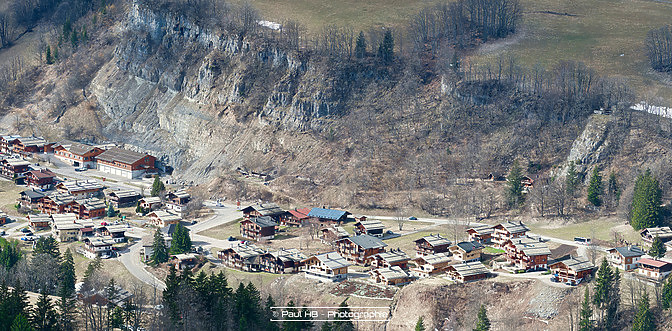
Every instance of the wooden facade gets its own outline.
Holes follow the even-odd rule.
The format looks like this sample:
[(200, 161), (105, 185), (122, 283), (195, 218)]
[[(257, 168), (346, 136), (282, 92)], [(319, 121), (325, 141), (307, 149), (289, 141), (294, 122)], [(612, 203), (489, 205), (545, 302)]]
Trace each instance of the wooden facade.
[(242, 237), (249, 239), (258, 241), (261, 240), (269, 240), (274, 238), (279, 225), (275, 222), (274, 222), (272, 218), (268, 216), (263, 216), (259, 217), (253, 217), (245, 219), (240, 222), (240, 233)]
[(376, 254), (384, 252), (387, 245), (379, 239), (375, 237), (367, 235), (357, 235), (359, 236), (347, 237), (339, 240), (335, 242), (338, 253), (349, 261), (361, 265), (368, 265), (370, 262), (370, 257)]
[(431, 234), (428, 236), (426, 236), (415, 241), (416, 247), (416, 256), (420, 256), (431, 255), (441, 253), (445, 253), (449, 252), (449, 248), (452, 244), (451, 241), (445, 238), (438, 234)]

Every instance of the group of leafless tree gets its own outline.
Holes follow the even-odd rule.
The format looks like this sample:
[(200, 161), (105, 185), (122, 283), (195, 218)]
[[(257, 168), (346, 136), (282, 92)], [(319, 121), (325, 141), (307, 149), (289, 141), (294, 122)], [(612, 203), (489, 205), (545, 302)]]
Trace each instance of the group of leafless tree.
[(646, 46), (650, 63), (653, 69), (664, 72), (672, 71), (672, 25), (667, 25), (650, 31), (649, 32), (646, 39)]

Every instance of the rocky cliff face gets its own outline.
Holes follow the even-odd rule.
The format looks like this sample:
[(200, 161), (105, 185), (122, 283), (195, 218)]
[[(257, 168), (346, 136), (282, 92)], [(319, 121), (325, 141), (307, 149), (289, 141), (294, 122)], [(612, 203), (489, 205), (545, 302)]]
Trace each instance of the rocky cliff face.
[[(322, 130), (329, 118), (342, 112), (340, 101), (332, 95), (321, 77), (323, 72), (307, 60), (300, 60), (272, 45), (258, 45), (232, 35), (203, 29), (182, 16), (156, 13), (133, 3), (128, 13), (127, 22), (118, 26), (124, 26), (122, 42), (116, 47), (113, 59), (104, 65), (90, 85), (104, 119), (104, 136), (136, 146), (142, 146), (176, 168), (183, 168), (189, 180), (200, 178), (216, 169), (240, 166), (240, 161), (256, 153), (266, 156), (284, 135), (293, 136), (295, 132)], [(300, 143), (297, 147), (292, 153), (301, 153)]]

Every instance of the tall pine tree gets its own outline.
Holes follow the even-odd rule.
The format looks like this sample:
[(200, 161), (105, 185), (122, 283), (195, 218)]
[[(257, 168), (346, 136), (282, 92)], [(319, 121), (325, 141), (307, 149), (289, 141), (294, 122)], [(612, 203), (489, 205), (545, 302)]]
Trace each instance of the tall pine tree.
[(379, 57), (384, 64), (389, 64), (393, 61), (394, 57), (394, 40), (391, 29), (386, 29), (383, 39), (379, 45), (378, 54)]
[(366, 55), (366, 40), (363, 32), (361, 30), (356, 40), (355, 51), (355, 56), (358, 58), (364, 58)]
[(666, 310), (672, 307), (672, 277), (668, 277), (663, 286), (661, 296), (661, 304), (663, 309)]
[[(338, 311), (339, 315), (332, 323), (333, 327), (332, 328), (333, 330), (346, 331), (352, 331), (355, 329), (354, 325), (352, 321), (348, 316), (351, 311), (347, 303), (347, 298), (340, 303)], [(342, 317), (340, 317), (342, 313)]]
[(154, 181), (152, 186), (151, 195), (152, 197), (156, 197), (161, 195), (161, 193), (165, 190), (165, 186), (158, 175), (154, 177)]
[(582, 304), (580, 315), (579, 326), (579, 331), (591, 331), (593, 328), (593, 323), (591, 319), (593, 313), (590, 300), (588, 287), (586, 287), (584, 296), (584, 300)]
[(490, 330), (491, 325), (489, 320), (487, 316), (487, 312), (485, 307), (482, 303), (477, 316), (477, 320), (476, 327), (472, 330), (477, 331), (486, 331)]
[(422, 316), (420, 316), (417, 321), (415, 327), (415, 331), (425, 331), (426, 329), (424, 323), (424, 317)]
[(46, 290), (42, 290), (37, 302), (31, 312), (30, 316), (30, 320), (32, 324), (36, 330), (45, 331), (49, 331), (55, 329), (57, 325), (57, 315), (55, 310), (53, 304), (49, 298)]
[(565, 180), (566, 191), (570, 197), (575, 197), (577, 193), (581, 181), (579, 173), (577, 172), (575, 162), (571, 161), (568, 168)]
[(601, 206), (602, 202), (603, 186), (602, 177), (599, 171), (598, 167), (595, 167), (592, 173), (587, 191), (587, 198), (589, 202), (595, 206)]
[(153, 266), (156, 266), (163, 263), (167, 262), (169, 258), (168, 249), (165, 242), (162, 232), (158, 229), (156, 229), (153, 239), (152, 249), (152, 253), (150, 257), (149, 264)]
[(71, 252), (69, 247), (64, 254), (63, 259), (59, 267), (59, 295), (63, 294), (68, 297), (72, 296), (75, 292), (75, 287), (76, 279), (75, 270), (74, 259)]
[(649, 299), (648, 295), (645, 290), (638, 304), (637, 311), (636, 315), (635, 315), (633, 324), (632, 331), (653, 331), (656, 329), (653, 314), (650, 309)]
[(630, 214), (630, 225), (636, 230), (640, 230), (645, 228), (658, 226), (660, 222), (662, 214), (662, 192), (658, 180), (654, 177), (648, 168), (645, 172), (637, 177), (635, 184)]
[(660, 238), (660, 237), (656, 236), (652, 242), (651, 247), (649, 251), (649, 255), (657, 259), (664, 257), (666, 253), (666, 248), (663, 242)]

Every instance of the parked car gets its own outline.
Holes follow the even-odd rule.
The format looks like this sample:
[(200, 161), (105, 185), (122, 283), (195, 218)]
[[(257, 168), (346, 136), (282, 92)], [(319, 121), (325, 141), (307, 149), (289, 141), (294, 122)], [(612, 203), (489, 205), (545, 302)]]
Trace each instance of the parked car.
[(2, 236), (6, 235), (6, 233), (3, 229), (1, 232), (0, 230), (0, 236)]
[(80, 168), (75, 168), (76, 173), (77, 172), (81, 172), (86, 171), (89, 169), (85, 167), (78, 167)]
[(228, 239), (228, 241), (236, 241), (236, 238), (232, 236), (231, 235)]
[(25, 233), (31, 233), (31, 230), (27, 228), (24, 228), (20, 230), (22, 231), (20, 232)]
[(408, 220), (417, 220), (417, 217), (412, 216), (408, 218), (410, 219)]
[(25, 241), (33, 241), (37, 239), (38, 238), (32, 235), (26, 235), (28, 236), (21, 237), (20, 240)]
[(102, 226), (106, 226), (109, 224), (106, 222), (101, 222), (100, 225)]

